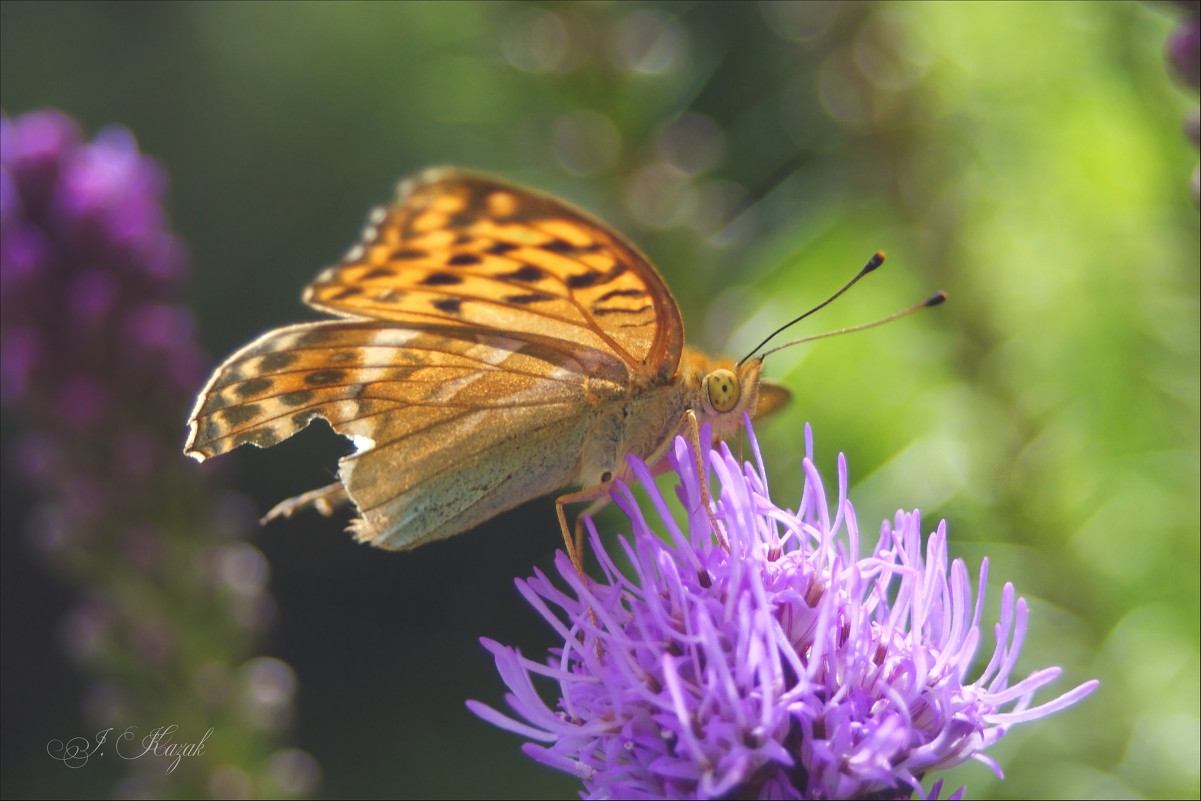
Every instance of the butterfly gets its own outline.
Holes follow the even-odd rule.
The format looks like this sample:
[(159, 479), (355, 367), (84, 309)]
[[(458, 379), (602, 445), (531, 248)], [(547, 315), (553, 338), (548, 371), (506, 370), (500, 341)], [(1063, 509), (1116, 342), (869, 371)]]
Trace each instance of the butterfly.
[(322, 417), (356, 449), (339, 462), (338, 482), (281, 503), (266, 519), (312, 506), (325, 513), (348, 499), (360, 514), (349, 528), (357, 540), (388, 549), (407, 549), (462, 532), (528, 500), (576, 486), (583, 490), (559, 495), (555, 505), (568, 550), (579, 569), (579, 530), (572, 543), (563, 507), (591, 500), (590, 513), (605, 502), (611, 481), (630, 478), (627, 454), (660, 466), (671, 443), (681, 432), (699, 447), (698, 427), (707, 422), (722, 439), (738, 431), (744, 412), (762, 416), (787, 403), (788, 390), (760, 379), (763, 358), (713, 359), (685, 346), (681, 313), (667, 285), (646, 256), (611, 227), (561, 200), (482, 174), (443, 166), (400, 182), (396, 202), (372, 211), (360, 242), (304, 289), (303, 302), (337, 318), (272, 329), (227, 358), (201, 392), (191, 415), (185, 453), (201, 461), (247, 444), (273, 446)]

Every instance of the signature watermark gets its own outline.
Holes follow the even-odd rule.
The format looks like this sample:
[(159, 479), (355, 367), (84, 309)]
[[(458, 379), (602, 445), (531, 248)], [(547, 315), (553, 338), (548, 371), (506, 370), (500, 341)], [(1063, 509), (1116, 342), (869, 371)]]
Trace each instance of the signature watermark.
[[(204, 755), (206, 742), (215, 730), (211, 727), (195, 742), (177, 742), (178, 726), (173, 724), (155, 728), (138, 741), (137, 726), (129, 726), (111, 742), (112, 750), (120, 757), (127, 760), (140, 759), (148, 754), (169, 760), (165, 773), (169, 776), (185, 757), (199, 757)], [(93, 757), (102, 756), (114, 729), (110, 727), (97, 733), (92, 740), (84, 737), (75, 737), (65, 742), (58, 739), (51, 740), (47, 745), (47, 754), (73, 769), (82, 768)]]

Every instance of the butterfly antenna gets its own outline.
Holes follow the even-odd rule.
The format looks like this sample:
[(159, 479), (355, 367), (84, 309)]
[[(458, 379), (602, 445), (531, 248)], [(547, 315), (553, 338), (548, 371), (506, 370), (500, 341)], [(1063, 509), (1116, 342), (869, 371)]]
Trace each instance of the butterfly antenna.
[[(756, 346), (751, 352), (738, 363), (739, 366), (751, 359), (757, 351), (786, 329), (808, 317), (829, 304), (843, 294), (865, 276), (881, 266), (885, 259), (885, 252), (877, 251), (855, 277), (825, 301), (777, 329)], [(873, 325), (878, 323), (868, 324)]]
[(872, 328), (898, 319), (920, 310), (942, 304), (947, 298), (947, 292), (941, 291), (915, 305), (881, 319), (871, 322), (824, 333), (804, 337), (777, 346), (763, 353), (761, 358), (788, 347), (798, 344)]

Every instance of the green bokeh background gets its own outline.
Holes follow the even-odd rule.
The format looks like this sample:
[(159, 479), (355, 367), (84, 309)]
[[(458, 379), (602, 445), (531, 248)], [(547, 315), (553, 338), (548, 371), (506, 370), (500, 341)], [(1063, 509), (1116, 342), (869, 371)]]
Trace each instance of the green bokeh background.
[[(837, 289), (876, 248), (888, 250), (888, 265), (801, 330), (807, 334), (877, 318), (944, 288), (950, 303), (885, 328), (790, 349), (768, 360), (767, 374), (793, 389), (793, 406), (758, 429), (778, 502), (799, 497), (803, 422), (813, 424), (819, 465), (832, 480), (835, 454), (846, 453), (859, 522), (869, 533), (898, 507), (922, 509), (929, 528), (947, 518), (953, 552), (974, 569), (988, 555), (991, 612), (1006, 580), (1032, 603), (1031, 626), (1019, 672), (1061, 664), (1060, 691), (1095, 676), (1102, 688), (1079, 707), (1012, 732), (991, 753), (1007, 771), (1004, 783), (974, 762), (946, 777), (973, 797), (1198, 797), (1199, 681), (1198, 215), (1187, 186), (1198, 157), (1180, 130), (1197, 97), (1171, 84), (1162, 55), (1174, 8), (1130, 3), (667, 4), (96, 4), (4, 3), (0, 32), (3, 107), (9, 115), (55, 105), (92, 131), (111, 122), (128, 126), (171, 176), (171, 219), (194, 256), (190, 293), (205, 346), (218, 358), (267, 328), (316, 317), (298, 303), (300, 288), (355, 240), (368, 207), (389, 198), (395, 178), (441, 162), (488, 170), (571, 199), (608, 220), (647, 250), (677, 295), (692, 345), (739, 356), (770, 330)], [(377, 553), (351, 543), (338, 522), (310, 515), (263, 529), (256, 540), (270, 557), (279, 616), (267, 651), (290, 662), (300, 679), (294, 742), (322, 763), (322, 796), (570, 797), (579, 785), (523, 757), (517, 738), (478, 721), (462, 705), (470, 697), (501, 706), (501, 685), (476, 638), (486, 635), (537, 654), (552, 638), (511, 586), (561, 544), (548, 500), (503, 515), (471, 533), (406, 554)], [(105, 767), (70, 772), (44, 754), (48, 739), (88, 733), (78, 708), (82, 682), (58, 654), (53, 623), (69, 597), (33, 558), (7, 546), (4, 597), (3, 796), (82, 797), (109, 792)], [(325, 483), (344, 444), (317, 426), (278, 448), (235, 453), (235, 482), (264, 510), (281, 498)], [(4, 540), (19, 538), (24, 497), (5, 479)], [(616, 532), (623, 519), (606, 513), (601, 525)]]

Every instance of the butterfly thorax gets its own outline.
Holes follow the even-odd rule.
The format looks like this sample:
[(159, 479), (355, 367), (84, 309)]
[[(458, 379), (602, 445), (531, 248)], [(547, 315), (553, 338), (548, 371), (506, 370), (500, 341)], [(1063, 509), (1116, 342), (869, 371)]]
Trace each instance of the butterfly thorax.
[[(713, 359), (698, 351), (685, 349), (677, 374), (666, 384), (635, 388), (621, 400), (598, 404), (594, 411), (595, 416), (581, 454), (575, 480), (580, 486), (590, 486), (614, 478), (628, 478), (626, 456), (631, 454), (652, 462), (662, 455), (671, 439), (685, 431), (687, 413), (692, 410), (699, 424), (709, 423), (718, 438), (727, 438), (739, 430), (744, 410), (756, 408), (761, 360), (753, 360), (739, 368), (731, 359)], [(710, 385), (715, 374), (728, 375), (737, 399), (722, 412), (713, 402)]]

